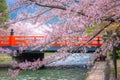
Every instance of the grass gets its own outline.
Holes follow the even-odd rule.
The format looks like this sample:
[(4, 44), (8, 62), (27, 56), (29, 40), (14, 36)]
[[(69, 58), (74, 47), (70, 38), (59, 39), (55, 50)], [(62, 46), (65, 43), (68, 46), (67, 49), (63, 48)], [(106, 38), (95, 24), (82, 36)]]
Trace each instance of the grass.
[[(120, 59), (119, 60), (117, 60), (117, 68), (119, 73), (120, 72)], [(112, 63), (112, 69), (114, 69), (114, 67)], [(113, 63), (113, 62), (112, 62)]]
[(8, 63), (8, 62), (12, 61), (12, 57), (7, 55), (8, 54), (3, 53), (5, 54), (0, 54), (0, 64), (4, 63)]
[(120, 60), (117, 60), (117, 68), (119, 76), (120, 76)]
[(54, 53), (54, 52), (44, 52), (45, 54), (44, 53), (45, 57), (55, 54)]

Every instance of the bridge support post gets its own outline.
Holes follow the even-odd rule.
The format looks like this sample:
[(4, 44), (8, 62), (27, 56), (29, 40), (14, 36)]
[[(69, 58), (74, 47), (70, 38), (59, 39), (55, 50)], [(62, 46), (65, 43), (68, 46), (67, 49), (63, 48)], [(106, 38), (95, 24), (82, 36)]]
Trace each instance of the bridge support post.
[(100, 37), (98, 35), (97, 39), (98, 38), (97, 42), (98, 40), (98, 45), (100, 45)]
[(10, 46), (14, 46), (16, 42), (13, 29), (11, 29), (9, 40), (9, 44)]

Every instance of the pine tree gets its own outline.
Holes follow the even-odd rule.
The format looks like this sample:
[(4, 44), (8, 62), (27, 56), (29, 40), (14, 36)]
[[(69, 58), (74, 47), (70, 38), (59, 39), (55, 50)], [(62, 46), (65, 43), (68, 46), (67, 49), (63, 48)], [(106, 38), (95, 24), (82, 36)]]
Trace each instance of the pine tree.
[(0, 18), (0, 24), (6, 21), (8, 21), (9, 17), (9, 15), (6, 10), (7, 10), (8, 6), (7, 5), (6, 0), (0, 0), (0, 12), (2, 16)]

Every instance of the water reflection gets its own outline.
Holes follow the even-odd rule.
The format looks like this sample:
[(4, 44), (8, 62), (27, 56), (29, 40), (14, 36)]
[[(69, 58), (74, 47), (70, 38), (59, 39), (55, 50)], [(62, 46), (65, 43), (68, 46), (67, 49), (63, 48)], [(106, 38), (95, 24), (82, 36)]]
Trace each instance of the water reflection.
[[(87, 75), (86, 74), (88, 70), (89, 69), (83, 68), (62, 68), (58, 69), (41, 69), (36, 71), (28, 70), (30, 71), (26, 71), (20, 72), (22, 73), (18, 76), (17, 77), (15, 80), (85, 80), (85, 79)], [(11, 77), (5, 76), (0, 76), (0, 80), (13, 80), (9, 78)]]
[(62, 69), (44, 69), (36, 71), (26, 71), (22, 72), (20, 76), (17, 77), (17, 80), (85, 80), (85, 79), (87, 75), (86, 74), (88, 70), (85, 68), (71, 68), (67, 69), (66, 68)]

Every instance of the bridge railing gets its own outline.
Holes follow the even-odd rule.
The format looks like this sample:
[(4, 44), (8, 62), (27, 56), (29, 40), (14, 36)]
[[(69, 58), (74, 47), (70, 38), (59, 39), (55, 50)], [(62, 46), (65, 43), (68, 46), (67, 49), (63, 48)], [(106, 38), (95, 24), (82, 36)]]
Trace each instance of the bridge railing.
[[(53, 43), (53, 46), (66, 46), (71, 43), (72, 46), (81, 46), (83, 44), (87, 43), (87, 42), (90, 38), (90, 36), (82, 36), (84, 37), (80, 36), (76, 36), (78, 37), (72, 37), (76, 39), (74, 40), (77, 40), (77, 42), (67, 39), (66, 39), (62, 41), (57, 41)], [(99, 36), (95, 37), (92, 41), (85, 45), (90, 46), (101, 46), (103, 44), (102, 40), (102, 36)]]
[[(15, 36), (11, 35), (9, 36), (0, 36), (0, 46), (18, 46), (22, 44), (25, 46), (29, 46), (29, 42), (30, 40), (35, 41), (37, 41), (44, 40), (45, 43), (45, 38), (44, 36)], [(69, 43), (70, 43), (74, 46), (79, 46), (86, 43), (90, 37), (86, 36), (88, 37), (84, 36), (86, 37), (78, 37), (78, 42), (77, 43), (73, 41), (68, 40), (66, 39), (62, 41), (57, 41), (52, 44), (54, 46), (67, 46), (68, 44)], [(87, 46), (101, 46), (103, 44), (102, 41), (102, 37), (100, 36), (96, 36), (98, 37), (95, 37), (92, 41), (87, 44)], [(83, 40), (80, 40), (81, 39)]]
[[(11, 35), (9, 36), (0, 36), (0, 46), (18, 46), (22, 44), (25, 46), (29, 46), (30, 42), (30, 40), (35, 41), (33, 42), (37, 41), (42, 42), (43, 40), (43, 44), (46, 40), (46, 37), (44, 36), (14, 36), (14, 33), (12, 28), (11, 33)], [(54, 46), (67, 46), (68, 44), (72, 44), (72, 46), (79, 46), (86, 43), (90, 38), (90, 36), (73, 36), (72, 38), (76, 40), (77, 40), (77, 44), (73, 39), (73, 41), (69, 39), (67, 39), (67, 36), (64, 40), (60, 41), (56, 41), (51, 45)], [(96, 37), (90, 42), (85, 46), (101, 46), (103, 44), (102, 41), (102, 36), (98, 36)]]
[(24, 44), (26, 46), (30, 45), (29, 44), (29, 40), (37, 41), (37, 40), (41, 41), (39, 40), (44, 38), (44, 36), (15, 36), (11, 35), (9, 36), (0, 36), (0, 46), (19, 46), (20, 44)]
[(9, 36), (0, 36), (0, 46), (9, 46)]

